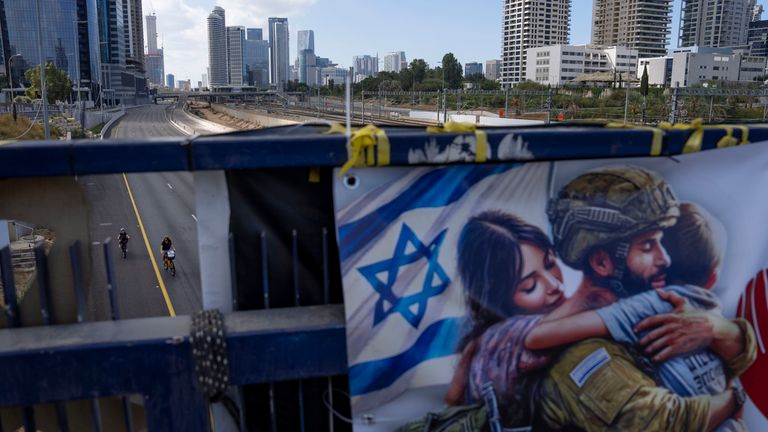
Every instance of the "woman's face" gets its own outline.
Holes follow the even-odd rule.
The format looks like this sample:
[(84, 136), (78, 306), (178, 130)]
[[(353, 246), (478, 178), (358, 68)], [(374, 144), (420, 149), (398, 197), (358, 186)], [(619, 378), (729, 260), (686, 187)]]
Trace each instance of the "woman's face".
[(553, 310), (565, 301), (563, 289), (563, 277), (552, 250), (544, 250), (533, 244), (523, 242), (521, 246), (521, 252), (523, 263), (520, 282), (515, 288), (512, 300), (517, 308), (526, 313), (547, 313)]

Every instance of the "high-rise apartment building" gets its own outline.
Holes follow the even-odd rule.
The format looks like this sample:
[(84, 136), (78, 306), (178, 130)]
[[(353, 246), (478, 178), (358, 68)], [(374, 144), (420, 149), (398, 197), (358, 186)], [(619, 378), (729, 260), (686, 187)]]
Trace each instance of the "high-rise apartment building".
[(666, 45), (670, 38), (672, 15), (672, 0), (594, 0), (592, 19), (592, 44), (604, 46), (622, 46), (637, 50), (640, 58), (646, 57), (663, 56), (667, 53)]
[(159, 50), (157, 43), (158, 36), (157, 31), (157, 16), (153, 14), (146, 16), (146, 24), (147, 42), (148, 50), (145, 56), (145, 66), (149, 82), (156, 86), (163, 86), (164, 82), (164, 56), (162, 47)]
[(407, 63), (405, 60), (405, 54), (402, 50), (397, 52), (392, 52), (385, 55), (383, 60), (384, 62), (383, 71), (390, 72), (399, 73), (403, 68), (404, 63), (407, 69)]
[(487, 60), (485, 63), (485, 78), (489, 80), (498, 80), (499, 76), (501, 64), (501, 60)]
[(217, 5), (207, 19), (208, 35), (208, 44), (209, 70), (210, 72), (209, 77), (210, 87), (214, 88), (226, 86), (228, 82), (227, 43), (227, 38), (225, 22), (225, 10)]
[(269, 31), (270, 55), (270, 83), (277, 85), (278, 89), (284, 89), (287, 81), (290, 79), (289, 72), (290, 59), (289, 54), (289, 30), (287, 18), (277, 18), (273, 17), (268, 19)]
[(145, 71), (144, 62), (143, 16), (142, 11), (142, 4), (141, 0), (121, 0), (122, 4), (124, 20), (126, 63), (128, 69), (143, 73)]
[(353, 56), (353, 64), (355, 77), (361, 76), (365, 77), (374, 76), (378, 73), (378, 56), (374, 57), (369, 55), (365, 55), (361, 56)]
[(504, 16), (502, 32), (502, 55), (501, 78), (502, 84), (507, 86), (515, 84), (525, 79), (525, 57), (526, 49), (535, 47), (569, 43), (569, 25), (571, 0), (504, 0)]
[(245, 42), (245, 27), (238, 26), (227, 27), (227, 48), (228, 70), (229, 84), (234, 87), (241, 87), (244, 85), (245, 65), (243, 58), (243, 53)]
[(754, 21), (749, 24), (748, 35), (749, 53), (753, 56), (759, 56), (768, 57), (768, 20), (760, 20), (758, 21)]
[(755, 0), (683, 0), (682, 5), (680, 21), (679, 47), (699, 46), (704, 47), (728, 47), (746, 44), (748, 39), (748, 26), (752, 19), (755, 9)]

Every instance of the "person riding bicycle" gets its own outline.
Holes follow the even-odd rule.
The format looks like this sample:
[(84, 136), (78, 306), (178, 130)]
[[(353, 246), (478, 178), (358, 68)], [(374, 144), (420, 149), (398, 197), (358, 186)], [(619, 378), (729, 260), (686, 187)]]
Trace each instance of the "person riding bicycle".
[(118, 243), (121, 248), (124, 248), (127, 244), (127, 243), (130, 238), (125, 228), (121, 228), (118, 235)]
[[(172, 244), (171, 237), (165, 236), (161, 244), (161, 253), (163, 258), (164, 264), (165, 269), (167, 270), (169, 266), (168, 261), (170, 259), (174, 259), (171, 257), (169, 257), (169, 251), (176, 251)], [(172, 254), (175, 255), (175, 253)]]

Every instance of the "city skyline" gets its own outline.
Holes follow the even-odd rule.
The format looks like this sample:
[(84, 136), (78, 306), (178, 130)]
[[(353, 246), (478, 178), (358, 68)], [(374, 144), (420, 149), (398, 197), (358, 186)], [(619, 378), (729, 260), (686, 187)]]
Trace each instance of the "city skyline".
[[(348, 14), (338, 14), (339, 10), (349, 10), (349, 0), (267, 0), (257, 3), (245, 0), (172, 0), (162, 1), (143, 0), (144, 14), (158, 13), (158, 32), (165, 51), (165, 69), (184, 79), (190, 78), (196, 83), (208, 68), (206, 19), (215, 5), (227, 9), (227, 25), (231, 25), (268, 29), (267, 17), (288, 17), (290, 32), (290, 64), (297, 58), (295, 41), (299, 30), (314, 30), (316, 50), (343, 67), (351, 67), (354, 56), (379, 54), (380, 60), (387, 52), (404, 51), (408, 59), (421, 58), (433, 67), (439, 63), (444, 53), (452, 52), (461, 63), (478, 62), (501, 58), (502, 0), (496, 0), (485, 8), (464, 8), (463, 3), (455, 2), (456, 8), (436, 0), (424, 0), (415, 4), (399, 0), (388, 2), (361, 0), (355, 3), (370, 16), (378, 16), (377, 22), (399, 22), (396, 27), (370, 25), (367, 21), (348, 20)], [(570, 44), (590, 44), (592, 0), (572, 0)], [(674, 0), (670, 48), (676, 48), (680, 14), (680, 0)], [(446, 16), (439, 19), (423, 20), (423, 16), (433, 16), (438, 7)], [(768, 5), (768, 0), (758, 0), (757, 4)], [(344, 36), (343, 27), (349, 35)]]

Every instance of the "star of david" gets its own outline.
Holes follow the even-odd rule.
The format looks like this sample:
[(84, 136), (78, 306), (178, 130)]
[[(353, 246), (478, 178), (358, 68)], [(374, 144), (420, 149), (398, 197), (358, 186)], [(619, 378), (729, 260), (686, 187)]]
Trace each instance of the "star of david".
[[(379, 295), (374, 310), (374, 327), (393, 313), (398, 313), (411, 325), (416, 329), (424, 317), (427, 309), (429, 299), (444, 292), (450, 283), (450, 279), (438, 261), (440, 247), (445, 237), (447, 229), (439, 233), (429, 245), (424, 244), (407, 224), (403, 224), (392, 257), (358, 268), (359, 272), (363, 275)], [(414, 263), (422, 259), (426, 260), (427, 270), (421, 291), (410, 295), (398, 296), (393, 290), (396, 281), (401, 267)], [(405, 253), (409, 243), (415, 250)], [(377, 276), (382, 273), (386, 273), (386, 279), (382, 280)]]

